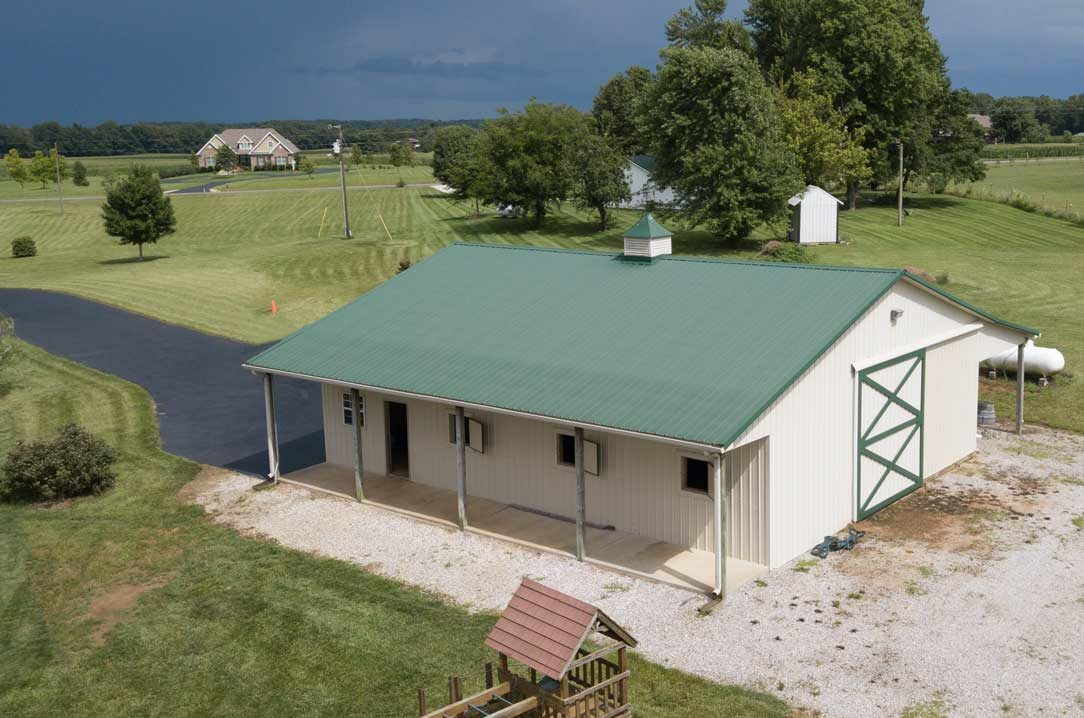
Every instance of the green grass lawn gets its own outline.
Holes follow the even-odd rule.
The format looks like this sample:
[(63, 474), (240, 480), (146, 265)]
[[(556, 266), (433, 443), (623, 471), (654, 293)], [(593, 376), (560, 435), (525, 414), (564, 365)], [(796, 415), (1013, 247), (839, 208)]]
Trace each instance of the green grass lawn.
[[(161, 452), (153, 403), (141, 388), (16, 342), (14, 357), (0, 368), (0, 458), (16, 440), (47, 436), (65, 422), (79, 421), (120, 449), (118, 485), (103, 496), (78, 500), (50, 508), (0, 505), (0, 715), (28, 718), (62, 716), (408, 716), (416, 707), (416, 689), (424, 687), (432, 705), (445, 690), (448, 675), (463, 675), (468, 692), (481, 688), (483, 662), (495, 659), (481, 644), (496, 616), (467, 613), (434, 597), (335, 560), (323, 559), (242, 535), (209, 521), (200, 509), (181, 503), (175, 495), (199, 471), (198, 465)], [(633, 657), (631, 696), (637, 715), (676, 718), (715, 715), (779, 718), (790, 712), (775, 698), (694, 678)], [(127, 592), (138, 600), (128, 606), (116, 600)], [(115, 624), (103, 634), (103, 622)]]
[[(987, 167), (987, 177), (982, 181), (970, 184), (971, 190), (976, 196), (1002, 196), (1014, 192), (1024, 194), (1036, 204), (1046, 209), (1067, 211), (1084, 214), (1084, 158), (1077, 160), (1040, 163), (1021, 163)], [(957, 189), (966, 190), (967, 184)]]
[[(341, 214), (335, 192), (231, 193), (207, 197), (174, 197), (179, 231), (147, 251), (154, 261), (134, 262), (135, 248), (119, 246), (102, 232), (97, 202), (72, 202), (62, 219), (50, 205), (12, 204), (2, 207), (5, 222), (0, 227), (0, 249), (21, 233), (37, 239), (40, 256), (30, 259), (0, 258), (0, 286), (31, 286), (70, 292), (198, 329), (252, 342), (272, 340), (316, 319), (393, 275), (401, 259), (416, 262), (456, 240), (607, 250), (620, 249), (622, 232), (639, 216), (634, 212), (617, 212), (615, 226), (601, 233), (590, 217), (567, 207), (536, 227), (531, 220), (468, 216), (470, 208), (429, 189), (357, 189), (349, 193), (354, 241), (341, 240)], [(1084, 228), (996, 203), (945, 196), (908, 196), (913, 213), (902, 230), (896, 228), (894, 206), (876, 203), (842, 215), (843, 245), (814, 249), (818, 262), (880, 266), (916, 265), (935, 275), (948, 273), (947, 289), (1009, 319), (1043, 329), (1042, 343), (1064, 351), (1070, 371), (1045, 390), (1029, 386), (1028, 419), (1084, 432), (1084, 384), (1068, 375), (1080, 371), (1084, 360), (1084, 290), (1079, 279), (1084, 268)], [(677, 231), (674, 253), (753, 257), (758, 243), (751, 241), (736, 247), (720, 244), (706, 232)], [(1007, 416), (1011, 393), (1000, 383), (984, 390), (1000, 402), (999, 413)], [(281, 310), (276, 317), (269, 313), (272, 298)]]
[[(39, 183), (34, 182), (28, 183), (21, 188), (15, 181), (5, 179), (0, 181), (0, 199), (35, 200), (57, 201), (57, 188), (54, 183), (50, 183), (43, 189)], [(87, 177), (88, 185), (84, 187), (74, 185), (69, 178), (61, 185), (64, 199), (86, 196), (102, 196), (105, 192), (103, 185), (104, 177), (91, 175)]]

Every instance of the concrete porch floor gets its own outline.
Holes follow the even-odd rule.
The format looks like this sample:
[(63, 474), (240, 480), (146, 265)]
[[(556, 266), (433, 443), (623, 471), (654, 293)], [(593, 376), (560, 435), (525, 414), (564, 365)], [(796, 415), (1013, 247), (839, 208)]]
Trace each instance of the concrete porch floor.
[[(709, 551), (685, 548), (624, 532), (587, 527), (586, 532), (587, 559), (590, 563), (621, 572), (700, 592), (711, 592), (714, 581), (714, 554)], [(538, 514), (486, 499), (467, 496), (468, 530), (535, 549), (567, 556), (575, 555), (575, 528), (572, 522)], [(366, 473), (364, 480), (366, 503), (434, 523), (456, 527), (457, 497), (454, 492), (396, 477)], [(353, 470), (329, 464), (319, 464), (282, 476), (284, 481), (355, 501)], [(727, 592), (732, 591), (767, 571), (767, 567), (734, 558), (727, 558)]]

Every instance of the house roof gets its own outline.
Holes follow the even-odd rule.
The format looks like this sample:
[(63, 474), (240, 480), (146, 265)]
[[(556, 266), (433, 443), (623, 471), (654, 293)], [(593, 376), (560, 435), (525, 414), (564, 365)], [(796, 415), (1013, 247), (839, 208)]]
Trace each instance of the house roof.
[(815, 185), (808, 185), (804, 190), (788, 199), (788, 205), (794, 206), (800, 203), (809, 195), (814, 194), (828, 198), (833, 200), (840, 205), (843, 205), (843, 202), (827, 191)]
[[(251, 368), (525, 414), (545, 419), (715, 447), (728, 446), (861, 315), (905, 274), (900, 270), (848, 268), (664, 256), (651, 263), (627, 261), (621, 254), (508, 246), (456, 243), (248, 360)], [(972, 312), (1032, 335), (1036, 334), (971, 308)], [(933, 293), (944, 294), (936, 285), (926, 285)]]
[(966, 115), (977, 123), (983, 128), (988, 130), (992, 128), (992, 119), (989, 115), (973, 113)]
[(629, 160), (634, 164), (640, 167), (649, 173), (653, 171), (656, 164), (656, 160), (654, 156), (646, 155), (635, 155)]
[(651, 213), (646, 213), (643, 217), (624, 233), (624, 237), (635, 239), (653, 239), (671, 237), (672, 233), (664, 227), (655, 219)]
[[(277, 142), (281, 142), (292, 155), (301, 152), (293, 143), (276, 130), (269, 128), (226, 128), (215, 134), (238, 154), (266, 154), (266, 152), (255, 152), (258, 146), (268, 134), (272, 134)], [(238, 149), (237, 144), (246, 135), (253, 143), (253, 150)]]
[(630, 646), (636, 646), (635, 640), (598, 608), (529, 579), (524, 579), (514, 594), (486, 640), (485, 645), (554, 679), (561, 679), (575, 658), (578, 650), (591, 633), (598, 632)]

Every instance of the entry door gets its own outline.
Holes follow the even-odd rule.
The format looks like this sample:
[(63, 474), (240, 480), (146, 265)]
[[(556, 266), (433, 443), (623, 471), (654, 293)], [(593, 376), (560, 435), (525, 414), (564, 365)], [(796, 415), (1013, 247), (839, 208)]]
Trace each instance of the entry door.
[(387, 474), (406, 478), (410, 477), (407, 407), (404, 403), (388, 401), (386, 405), (386, 430)]
[(862, 370), (858, 373), (857, 472), (857, 517), (860, 521), (923, 485), (925, 348)]

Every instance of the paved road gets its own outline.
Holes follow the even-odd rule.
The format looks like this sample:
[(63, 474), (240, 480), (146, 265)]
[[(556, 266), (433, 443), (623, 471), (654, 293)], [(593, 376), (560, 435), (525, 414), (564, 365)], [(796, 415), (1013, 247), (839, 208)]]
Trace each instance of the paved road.
[[(163, 445), (168, 452), (201, 462), (256, 474), (267, 474), (266, 437), (261, 380), (239, 366), (263, 347), (207, 335), (69, 295), (38, 290), (0, 289), (0, 312), (15, 319), (15, 335), (52, 353), (144, 386), (156, 402)], [(320, 387), (308, 382), (276, 378), (276, 401), (283, 473), (324, 461)]]

